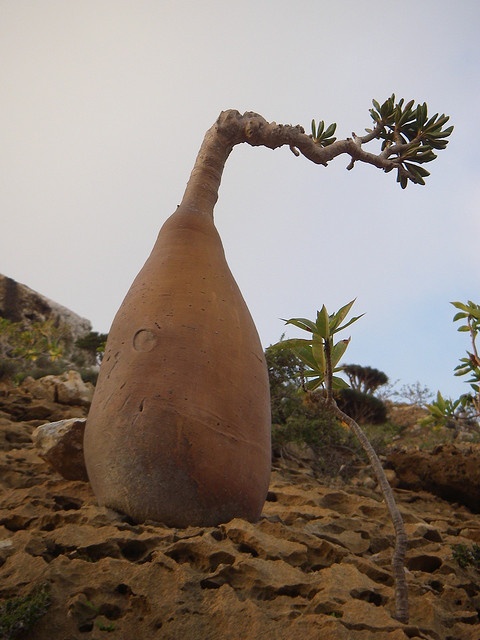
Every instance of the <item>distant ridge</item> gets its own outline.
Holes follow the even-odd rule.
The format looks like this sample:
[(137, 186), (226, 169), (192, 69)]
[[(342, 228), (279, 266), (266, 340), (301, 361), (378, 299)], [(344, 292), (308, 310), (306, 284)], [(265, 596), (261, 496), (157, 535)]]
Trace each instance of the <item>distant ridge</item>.
[(75, 340), (91, 331), (92, 327), (90, 321), (82, 317), (65, 307), (53, 301), (25, 285), (0, 273), (0, 316), (13, 322), (21, 322), (27, 324), (39, 321), (53, 320), (56, 326), (65, 325), (70, 329), (71, 337)]

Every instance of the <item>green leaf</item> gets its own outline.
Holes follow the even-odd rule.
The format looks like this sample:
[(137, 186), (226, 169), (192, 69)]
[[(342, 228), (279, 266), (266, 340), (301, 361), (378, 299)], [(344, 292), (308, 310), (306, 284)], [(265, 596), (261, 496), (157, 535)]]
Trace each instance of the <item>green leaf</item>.
[(339, 309), (332, 317), (330, 321), (330, 328), (333, 334), (335, 333), (338, 327), (348, 314), (354, 303), (356, 299), (354, 299)]
[(312, 349), (312, 354), (318, 369), (324, 372), (326, 368), (324, 347), (323, 339), (316, 334), (313, 336)]
[(347, 388), (349, 388), (349, 384), (344, 380), (343, 379), (336, 376), (332, 376), (332, 388), (335, 390), (339, 390)]
[(317, 316), (315, 332), (319, 334), (323, 339), (328, 339), (330, 334), (329, 327), (329, 316), (325, 305), (323, 305), (321, 310), (317, 312)]
[(328, 138), (332, 137), (336, 130), (337, 125), (335, 124), (337, 123), (332, 123), (327, 129), (325, 132), (324, 137), (327, 138)]
[(273, 346), (283, 349), (287, 349), (302, 348), (307, 346), (311, 346), (311, 340), (304, 339), (300, 338), (292, 338), (290, 339), (282, 340)]
[(446, 404), (445, 400), (442, 395), (440, 391), (438, 391), (437, 394), (437, 398), (436, 403), (439, 408), (444, 410), (446, 406)]
[(470, 307), (461, 302), (457, 302), (459, 301), (455, 302), (450, 302), (453, 306), (464, 311), (468, 313), (470, 309)]
[(292, 318), (288, 320), (282, 319), (286, 324), (290, 324), (308, 332), (313, 333), (316, 331), (316, 324), (311, 321), (305, 318)]
[(322, 385), (324, 381), (323, 378), (317, 378), (306, 382), (305, 387), (305, 389), (309, 391), (313, 391), (315, 390)]
[(350, 339), (345, 339), (340, 341), (334, 345), (331, 351), (331, 359), (332, 367), (334, 369), (343, 356), (348, 346)]
[[(319, 365), (313, 354), (313, 350), (311, 345), (303, 347), (298, 347), (293, 349), (294, 354), (307, 366), (313, 371), (317, 370)], [(307, 376), (308, 371), (303, 373)]]
[(348, 322), (337, 329), (336, 332), (342, 331), (352, 324), (365, 315), (366, 314), (361, 314), (361, 315), (354, 317), (348, 321)]

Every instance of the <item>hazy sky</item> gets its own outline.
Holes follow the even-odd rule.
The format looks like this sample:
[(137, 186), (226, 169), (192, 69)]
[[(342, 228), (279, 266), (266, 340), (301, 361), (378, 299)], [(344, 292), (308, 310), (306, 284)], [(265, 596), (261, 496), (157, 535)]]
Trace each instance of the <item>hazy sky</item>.
[(480, 3), (476, 0), (385, 0), (377, 4), (360, 0), (246, 0), (237, 3), (226, 0), (0, 0), (0, 271), (90, 319), (96, 331), (107, 332), (123, 297), (150, 252), (160, 226), (180, 201), (203, 135), (223, 109), (254, 110), (273, 121), (310, 126), (311, 117), (337, 123), (339, 138), (370, 126), (371, 98), (382, 101), (391, 95), (428, 103), (430, 111), (449, 114), (455, 129), (449, 145), (429, 167), (432, 173), (425, 187), (411, 185), (403, 192), (390, 174), (359, 164), (347, 173), (347, 158), (339, 158), (325, 169), (293, 155), (288, 149), (236, 148), (228, 161), (215, 214), (230, 266), (255, 320), (264, 346), (277, 341), (285, 328), (279, 317), (313, 316), (323, 303), (331, 312), (356, 296), (355, 312), (367, 314), (348, 332), (353, 337), (345, 361), (377, 367), (402, 384), (420, 383), (455, 398), (469, 387), (451, 372), (469, 346), (465, 334), (457, 333), (449, 300), (480, 300), (479, 278), (480, 194), (477, 123), (480, 104)]

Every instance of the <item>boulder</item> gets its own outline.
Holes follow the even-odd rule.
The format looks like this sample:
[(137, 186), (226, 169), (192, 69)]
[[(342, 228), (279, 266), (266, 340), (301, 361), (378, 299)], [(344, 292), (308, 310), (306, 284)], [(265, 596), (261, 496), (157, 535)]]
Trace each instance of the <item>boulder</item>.
[(47, 400), (61, 404), (68, 405), (89, 406), (92, 400), (94, 391), (94, 386), (89, 382), (83, 381), (79, 372), (72, 370), (58, 376), (52, 375), (45, 376), (36, 380), (30, 377), (26, 378), (21, 385), (33, 398)]
[(439, 446), (431, 451), (400, 449), (392, 451), (387, 458), (387, 465), (395, 471), (399, 488), (420, 491), (427, 491), (448, 501), (464, 505), (476, 513), (480, 513), (480, 445), (448, 444)]
[(32, 435), (32, 439), (37, 448), (39, 456), (49, 463), (58, 473), (68, 480), (74, 480), (89, 481), (85, 466), (83, 452), (83, 441), (86, 419), (78, 419), (74, 418), (45, 424), (36, 428)]

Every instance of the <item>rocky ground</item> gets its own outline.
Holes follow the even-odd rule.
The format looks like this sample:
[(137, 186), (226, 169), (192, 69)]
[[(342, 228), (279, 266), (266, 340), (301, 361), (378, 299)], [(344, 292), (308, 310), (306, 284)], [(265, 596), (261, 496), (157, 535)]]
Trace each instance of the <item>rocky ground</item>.
[(410, 623), (404, 626), (393, 617), (394, 597), (391, 562), (393, 530), (380, 494), (365, 474), (346, 483), (318, 478), (307, 463), (276, 460), (262, 518), (255, 525), (239, 519), (211, 528), (172, 529), (153, 522), (137, 525), (117, 513), (98, 506), (87, 482), (65, 480), (39, 457), (32, 441), (32, 431), (44, 422), (87, 415), (88, 401), (76, 401), (52, 382), (50, 397), (42, 397), (36, 388), (0, 389), (0, 614), (0, 638), (17, 637), (5, 627), (5, 611), (12, 600), (44, 585), (51, 601), (46, 611), (20, 638), (43, 640), (119, 639), (204, 640), (292, 640), (396, 640), (421, 638), (435, 640), (480, 640), (480, 571), (473, 566), (460, 567), (454, 556), (454, 546), (480, 544), (480, 518), (473, 503), (465, 501), (461, 491), (454, 492), (447, 501), (438, 497), (453, 475), (425, 484), (442, 463), (442, 450), (455, 460), (451, 467), (463, 468), (464, 481), (474, 495), (479, 452), (475, 446), (418, 452), (412, 468), (403, 449), (401, 463), (392, 459), (387, 465), (398, 469), (390, 474), (409, 537), (407, 570), (410, 604)]

